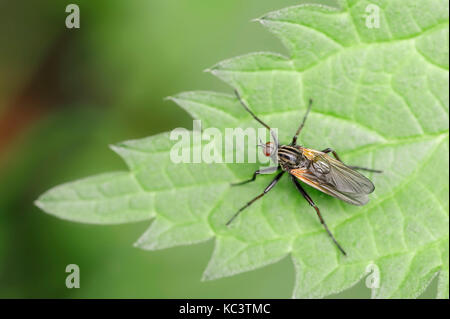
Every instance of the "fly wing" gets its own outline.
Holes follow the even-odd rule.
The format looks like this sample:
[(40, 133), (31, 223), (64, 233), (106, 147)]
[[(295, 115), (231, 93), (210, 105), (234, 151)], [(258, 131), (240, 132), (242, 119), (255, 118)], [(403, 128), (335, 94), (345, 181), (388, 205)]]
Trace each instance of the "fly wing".
[(294, 169), (290, 170), (290, 174), (296, 177), (300, 180), (309, 185), (329, 195), (344, 201), (353, 205), (361, 206), (366, 204), (369, 200), (367, 193), (346, 192), (337, 188), (336, 186), (329, 183), (325, 180), (317, 176), (307, 169)]
[(314, 151), (318, 153), (316, 153), (310, 168), (311, 172), (318, 177), (320, 181), (329, 185), (338, 191), (346, 193), (363, 194), (369, 194), (373, 192), (375, 188), (372, 182), (362, 174), (348, 167), (343, 163), (321, 152)]

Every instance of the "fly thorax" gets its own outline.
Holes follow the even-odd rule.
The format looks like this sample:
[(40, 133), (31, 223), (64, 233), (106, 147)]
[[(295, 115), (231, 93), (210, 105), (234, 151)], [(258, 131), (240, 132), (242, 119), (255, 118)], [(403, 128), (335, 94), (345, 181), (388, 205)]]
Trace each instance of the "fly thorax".
[(285, 170), (287, 170), (299, 167), (304, 159), (304, 157), (299, 149), (295, 147), (286, 145), (284, 145), (279, 148), (277, 153), (278, 159), (278, 161), (281, 167)]

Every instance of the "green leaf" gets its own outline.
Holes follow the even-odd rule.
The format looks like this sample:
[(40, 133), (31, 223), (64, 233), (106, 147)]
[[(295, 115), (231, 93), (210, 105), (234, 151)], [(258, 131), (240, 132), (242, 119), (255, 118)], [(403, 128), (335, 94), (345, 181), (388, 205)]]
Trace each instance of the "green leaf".
[[(230, 183), (245, 180), (258, 168), (259, 164), (175, 164), (170, 159), (170, 152), (175, 143), (167, 133), (114, 145), (113, 149), (126, 161), (130, 171), (92, 177), (57, 187), (41, 196), (36, 203), (45, 211), (62, 218), (89, 223), (116, 223), (155, 218), (150, 228), (136, 243), (139, 248), (154, 249), (190, 244), (215, 238), (216, 247), (204, 274), (206, 280), (228, 276), (268, 265), (290, 254), (296, 271), (294, 298), (323, 297), (349, 288), (364, 277), (368, 266), (374, 263), (379, 271), (380, 287), (372, 291), (375, 298), (416, 298), (438, 272), (438, 298), (449, 298), (448, 237), (449, 188), (448, 153), (448, 1), (377, 1), (380, 11), (380, 28), (366, 27), (366, 8), (371, 2), (354, 0), (340, 3), (341, 9), (315, 5), (301, 5), (270, 13), (257, 20), (282, 40), (291, 53), (289, 58), (274, 53), (256, 53), (238, 57), (220, 63), (208, 70), (237, 90), (255, 113), (278, 130), (280, 142), (289, 143), (303, 115), (309, 98), (315, 101), (299, 143), (315, 149), (335, 148), (346, 163), (381, 169), (383, 174), (367, 174), (377, 187), (368, 205), (361, 207), (350, 206), (308, 187), (308, 191), (320, 208), (329, 226), (348, 254), (346, 258), (337, 250), (318, 221), (315, 213), (301, 197), (287, 178), (283, 179), (272, 192), (249, 208), (228, 228), (224, 224), (243, 204), (261, 192), (274, 176), (261, 176), (253, 183), (238, 187), (230, 187)], [(186, 92), (170, 98), (197, 119), (202, 119), (203, 128), (261, 127), (242, 108), (234, 96), (210, 92)], [(193, 152), (209, 142), (184, 143), (182, 148)]]

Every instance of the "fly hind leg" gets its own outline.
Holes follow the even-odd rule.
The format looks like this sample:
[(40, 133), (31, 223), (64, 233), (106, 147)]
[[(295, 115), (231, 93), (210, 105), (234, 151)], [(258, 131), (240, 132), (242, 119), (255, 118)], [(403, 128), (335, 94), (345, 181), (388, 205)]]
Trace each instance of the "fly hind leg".
[[(360, 170), (377, 173), (382, 173), (382, 171), (380, 170), (373, 169), (357, 166), (352, 166), (346, 165), (350, 168), (356, 170)], [(342, 162), (336, 151), (330, 148), (327, 148), (321, 151), (324, 153), (329, 153), (331, 152), (336, 159), (341, 162)]]
[(322, 216), (319, 209), (314, 202), (295, 177), (291, 175), (292, 176), (290, 176), (294, 184), (298, 190), (301, 194), (315, 210), (320, 221), (323, 226), (327, 232), (329, 236), (337, 247), (342, 253), (345, 257), (346, 256), (346, 252), (345, 251), (342, 247), (337, 241), (329, 229)]

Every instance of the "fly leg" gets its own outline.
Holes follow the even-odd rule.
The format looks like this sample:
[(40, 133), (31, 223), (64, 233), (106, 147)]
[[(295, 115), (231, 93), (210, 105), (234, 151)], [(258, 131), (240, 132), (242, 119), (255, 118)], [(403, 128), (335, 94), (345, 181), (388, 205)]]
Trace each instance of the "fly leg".
[(274, 140), (274, 142), (278, 147), (278, 139), (273, 130), (264, 122), (255, 115), (250, 109), (246, 103), (242, 98), (237, 90), (235, 90), (235, 94), (237, 97), (239, 101), (244, 108), (253, 118), (267, 129), (271, 134)]
[(245, 184), (255, 181), (257, 175), (264, 174), (270, 174), (276, 171), (279, 167), (268, 167), (266, 168), (265, 168), (255, 171), (251, 179), (241, 182), (231, 184), (232, 186), (236, 186)]
[(329, 229), (322, 216), (319, 209), (311, 198), (303, 188), (299, 182), (295, 177), (291, 175), (291, 178), (298, 190), (302, 195), (315, 210), (319, 219), (321, 223), (324, 227), (330, 237), (339, 250), (346, 256), (346, 253), (339, 243), (337, 241)]
[[(382, 171), (381, 170), (371, 169), (363, 167), (355, 166), (347, 166), (350, 168), (356, 170), (362, 170), (370, 172), (378, 173), (382, 173)], [(336, 152), (336, 151), (330, 148), (327, 148), (321, 151), (324, 153), (329, 153), (331, 152), (335, 158), (341, 162), (343, 162), (342, 161)]]
[(246, 204), (246, 205), (239, 209), (226, 224), (228, 226), (244, 209), (248, 207), (252, 204), (257, 200), (261, 198), (273, 188), (278, 182), (281, 178), (285, 172), (286, 171), (281, 171), (271, 182), (260, 195), (257, 196)]
[(307, 110), (303, 118), (302, 122), (298, 128), (296, 132), (290, 145), (296, 145), (297, 139), (300, 133), (304, 126), (309, 113), (313, 103), (312, 99), (309, 99), (309, 102)]

